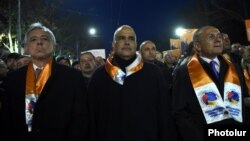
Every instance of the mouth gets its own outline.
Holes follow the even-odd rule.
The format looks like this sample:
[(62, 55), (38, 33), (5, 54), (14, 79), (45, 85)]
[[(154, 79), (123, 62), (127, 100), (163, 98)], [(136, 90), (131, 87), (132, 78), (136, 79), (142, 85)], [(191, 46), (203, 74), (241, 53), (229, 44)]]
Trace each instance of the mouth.
[(221, 48), (223, 46), (219, 45), (216, 45), (213, 47), (217, 48)]
[(215, 43), (214, 41), (214, 47), (220, 47), (221, 48), (222, 47), (222, 43), (220, 41), (216, 41)]
[(121, 49), (124, 50), (131, 50), (131, 47), (129, 46), (125, 46)]

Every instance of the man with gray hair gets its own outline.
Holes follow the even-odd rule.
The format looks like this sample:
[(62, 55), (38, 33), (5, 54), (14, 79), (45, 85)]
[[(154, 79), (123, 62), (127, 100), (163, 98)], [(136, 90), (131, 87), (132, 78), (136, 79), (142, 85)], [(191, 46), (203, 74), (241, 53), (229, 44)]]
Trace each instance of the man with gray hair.
[(4, 98), (3, 110), (4, 118), (4, 140), (33, 141), (55, 140), (60, 141), (82, 141), (86, 140), (87, 132), (87, 121), (88, 123), (85, 93), (86, 89), (84, 86), (84, 80), (80, 72), (72, 68), (59, 64), (54, 61), (52, 56), (56, 43), (55, 37), (51, 30), (39, 23), (32, 23), (25, 36), (24, 41), (26, 50), (30, 53), (31, 62), (27, 65), (12, 73), (7, 77), (5, 82), (6, 94)]
[(118, 28), (115, 32), (112, 44), (113, 52), (107, 60), (105, 65), (99, 67), (93, 74), (88, 87), (88, 93), (90, 112), (90, 118), (91, 140), (102, 141), (167, 141), (171, 140), (167, 135), (171, 134), (172, 129), (167, 122), (169, 119), (170, 114), (168, 108), (169, 93), (164, 88), (166, 85), (159, 69), (154, 65), (150, 63), (144, 62), (139, 54), (136, 54), (137, 41), (135, 31), (131, 26), (123, 25)]

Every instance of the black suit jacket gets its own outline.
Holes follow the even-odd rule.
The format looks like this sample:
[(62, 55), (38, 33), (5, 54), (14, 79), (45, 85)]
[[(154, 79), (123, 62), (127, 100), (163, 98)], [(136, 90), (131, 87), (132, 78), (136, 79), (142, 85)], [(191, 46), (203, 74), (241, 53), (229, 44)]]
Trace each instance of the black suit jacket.
[(5, 85), (6, 90), (6, 94), (4, 100), (4, 134), (5, 140), (28, 141), (26, 140), (39, 141), (51, 140), (64, 141), (75, 141), (79, 140), (83, 141), (86, 139), (87, 135), (88, 122), (87, 115), (86, 89), (85, 87), (84, 80), (80, 72), (68, 67), (63, 65), (57, 64), (53, 62), (52, 67), (52, 71), (51, 76), (46, 83), (35, 106), (33, 118), (32, 132), (27, 132), (27, 127), (25, 121), (25, 87), (26, 81), (27, 67), (22, 68), (10, 74), (6, 80)]
[[(173, 90), (173, 112), (177, 127), (180, 133), (180, 134), (185, 141), (203, 141), (204, 137), (203, 136), (204, 132), (203, 132), (206, 125), (207, 125), (200, 106), (198, 101), (194, 90), (189, 76), (188, 71), (187, 65), (183, 65), (178, 68), (174, 77)], [(212, 79), (215, 83), (223, 98), (224, 86), (224, 80), (228, 67), (227, 63), (219, 56), (218, 58), (220, 62), (220, 70), (219, 79), (217, 79), (215, 75), (209, 65), (209, 64), (204, 61), (200, 58), (199, 59), (200, 62), (202, 66), (206, 72)], [(224, 120), (213, 124), (219, 125), (217, 124), (238, 124), (237, 122), (232, 119), (227, 119), (229, 120)], [(246, 88), (242, 86), (242, 95), (246, 92)], [(239, 71), (236, 66), (237, 73), (239, 73)], [(243, 83), (240, 78), (241, 83), (241, 87), (244, 82)], [(243, 110), (243, 114), (244, 112), (244, 106), (242, 106)], [(244, 104), (243, 101), (242, 104)]]
[(137, 72), (125, 78), (124, 84), (120, 85), (112, 80), (106, 71), (104, 66), (98, 68), (93, 75), (88, 88), (88, 95), (90, 107), (91, 139), (97, 141), (164, 141), (168, 140), (169, 141), (174, 139), (173, 130), (171, 123), (169, 100), (169, 95), (166, 86), (163, 76), (159, 68), (153, 64), (145, 62), (143, 68)]

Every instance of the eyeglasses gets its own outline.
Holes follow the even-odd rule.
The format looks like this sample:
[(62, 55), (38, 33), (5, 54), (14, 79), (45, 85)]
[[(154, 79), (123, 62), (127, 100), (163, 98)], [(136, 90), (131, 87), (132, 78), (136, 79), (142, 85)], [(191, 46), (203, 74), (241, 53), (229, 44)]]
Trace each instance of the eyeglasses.
[(209, 35), (208, 33), (207, 39), (208, 41), (212, 41), (218, 38), (219, 39), (223, 39), (223, 37), (224, 37), (222, 33), (215, 34), (211, 33)]

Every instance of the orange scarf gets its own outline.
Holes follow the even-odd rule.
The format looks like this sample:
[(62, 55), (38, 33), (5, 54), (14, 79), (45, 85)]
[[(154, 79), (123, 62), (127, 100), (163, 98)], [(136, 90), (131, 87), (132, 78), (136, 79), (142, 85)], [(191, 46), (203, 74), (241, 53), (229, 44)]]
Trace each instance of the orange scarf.
[(244, 71), (244, 75), (246, 84), (248, 89), (248, 93), (250, 96), (250, 78), (247, 70), (246, 69), (242, 70)]
[(51, 74), (51, 72), (52, 60), (50, 60), (45, 66), (41, 72), (40, 73), (38, 77), (36, 79), (35, 72), (33, 66), (33, 64), (31, 63), (29, 63), (27, 72), (26, 83), (26, 91), (25, 93), (26, 95), (31, 94), (40, 95), (45, 85)]
[[(188, 68), (190, 77), (193, 85), (194, 87), (195, 88), (206, 84), (212, 82), (211, 78), (208, 76), (200, 64), (198, 60), (198, 57), (196, 53), (192, 58), (188, 64)], [(231, 82), (235, 84), (240, 85), (240, 82), (237, 74), (235, 68), (231, 62), (222, 56), (223, 58), (229, 66), (229, 69), (226, 75), (225, 82)]]
[[(239, 122), (242, 122), (242, 96), (240, 82), (235, 68), (231, 62), (222, 56), (223, 58), (229, 66), (228, 70), (225, 76), (224, 83), (224, 97), (222, 97), (218, 89), (215, 84), (210, 77), (205, 71), (198, 59), (198, 55), (196, 54), (192, 56), (192, 58), (187, 65), (190, 78), (196, 95), (197, 99), (198, 100), (204, 116), (206, 120), (207, 124), (208, 124), (231, 118)], [(227, 114), (224, 113), (229, 113)]]

